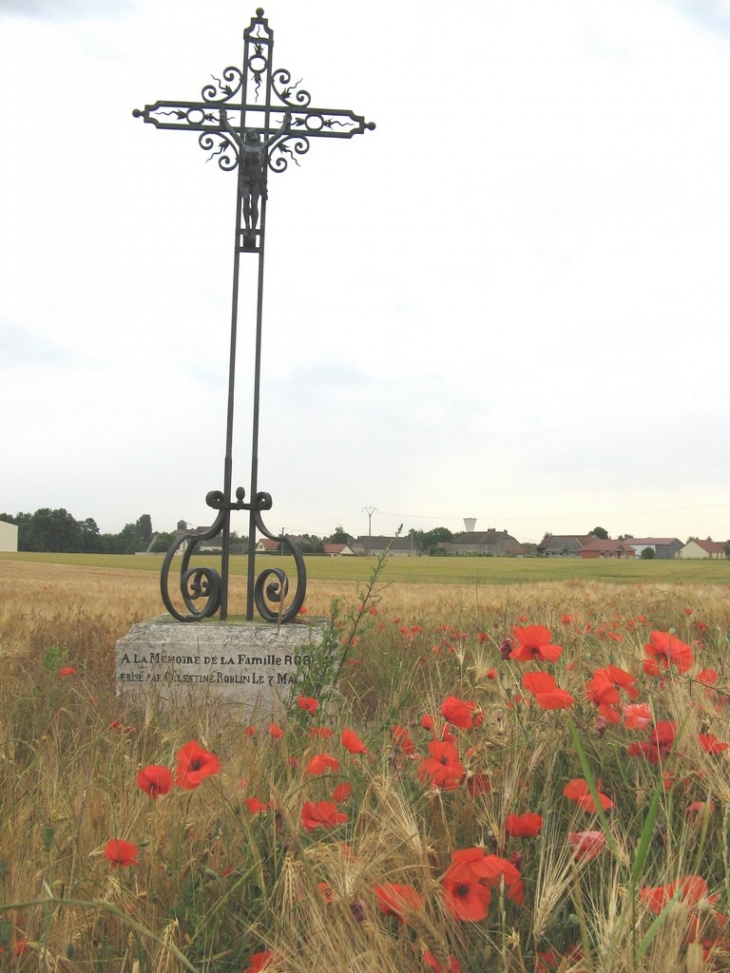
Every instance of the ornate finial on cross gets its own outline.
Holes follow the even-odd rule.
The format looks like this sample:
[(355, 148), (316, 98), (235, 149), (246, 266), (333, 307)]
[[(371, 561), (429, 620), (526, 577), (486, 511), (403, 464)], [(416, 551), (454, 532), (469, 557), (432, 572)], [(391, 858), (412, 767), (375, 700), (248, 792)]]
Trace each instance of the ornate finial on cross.
[[(291, 620), (301, 608), (306, 590), (306, 573), (303, 559), (292, 539), (284, 536), (278, 538), (265, 528), (260, 513), (272, 507), (271, 495), (258, 491), (258, 446), (263, 280), (268, 171), (282, 172), (309, 150), (310, 138), (350, 138), (376, 126), (349, 110), (312, 107), (310, 94), (293, 81), (288, 70), (272, 68), (274, 36), (260, 7), (244, 32), (243, 69), (229, 66), (202, 89), (200, 101), (158, 101), (132, 114), (161, 129), (197, 131), (199, 143), (224, 171), (238, 170), (236, 241), (235, 245), (224, 490), (210, 492), (205, 501), (218, 512), (214, 525), (202, 532), (177, 537), (164, 561), (161, 580), (162, 598), (170, 613), (180, 621), (195, 621), (212, 615), (220, 609), (221, 620), (227, 618), (230, 517), (231, 510), (249, 510), (247, 618), (253, 618), (253, 604), (267, 621), (284, 622)], [(258, 278), (250, 501), (245, 503), (245, 492), (240, 486), (232, 497), (232, 453), (238, 302), (239, 262), (241, 253), (258, 254)], [(292, 600), (285, 605), (290, 583), (283, 569), (269, 568), (255, 579), (256, 531), (287, 546), (297, 566), (297, 588)], [(200, 540), (208, 541), (222, 534), (222, 558), (220, 575), (215, 569), (189, 567), (190, 558)], [(168, 589), (168, 571), (179, 547), (182, 551), (180, 593), (188, 614), (184, 614), (173, 602)], [(202, 608), (194, 603), (204, 598)]]

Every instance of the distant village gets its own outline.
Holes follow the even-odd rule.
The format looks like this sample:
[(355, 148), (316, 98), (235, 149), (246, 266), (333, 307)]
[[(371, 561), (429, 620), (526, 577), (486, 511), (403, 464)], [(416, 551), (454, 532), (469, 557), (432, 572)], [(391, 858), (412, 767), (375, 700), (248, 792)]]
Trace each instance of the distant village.
[[(724, 559), (730, 557), (730, 541), (692, 538), (685, 542), (675, 537), (623, 537), (615, 539), (593, 533), (561, 535), (547, 533), (539, 544), (521, 543), (506, 531), (489, 528), (485, 531), (469, 530), (452, 535), (450, 539), (428, 537), (434, 533), (450, 533), (443, 527), (431, 532), (412, 531), (406, 536), (367, 535), (323, 540), (321, 553), (330, 556), (378, 556), (387, 551), (391, 556), (402, 557), (437, 556), (536, 557), (600, 559), (642, 558), (673, 559)], [(255, 549), (260, 553), (277, 553), (281, 549), (278, 541), (262, 538)], [(292, 537), (306, 547), (309, 537)]]
[[(612, 540), (605, 529), (597, 527), (587, 534), (546, 534), (538, 544), (521, 542), (505, 530), (493, 528), (479, 531), (474, 518), (464, 518), (465, 530), (456, 534), (442, 526), (428, 531), (414, 530), (394, 536), (368, 534), (354, 537), (338, 525), (330, 537), (288, 534), (304, 554), (337, 557), (378, 557), (387, 551), (393, 557), (452, 556), (490, 557), (535, 557), (601, 559), (643, 558), (720, 559), (730, 558), (730, 542), (692, 537), (685, 541), (675, 537), (634, 537), (626, 534)], [(43, 508), (32, 515), (21, 514), (14, 518), (0, 514), (0, 551), (68, 551), (118, 553), (157, 553), (167, 551), (171, 544), (184, 535), (190, 541), (199, 537), (196, 548), (199, 552), (220, 550), (221, 538), (205, 539), (208, 527), (193, 528), (181, 520), (176, 530), (168, 533), (153, 531), (149, 515), (143, 515), (136, 523), (127, 525), (119, 535), (101, 535), (92, 519), (77, 523), (65, 510), (51, 511)], [(262, 554), (283, 553), (281, 540), (260, 537), (255, 550)], [(231, 533), (231, 553), (247, 552), (247, 538)]]

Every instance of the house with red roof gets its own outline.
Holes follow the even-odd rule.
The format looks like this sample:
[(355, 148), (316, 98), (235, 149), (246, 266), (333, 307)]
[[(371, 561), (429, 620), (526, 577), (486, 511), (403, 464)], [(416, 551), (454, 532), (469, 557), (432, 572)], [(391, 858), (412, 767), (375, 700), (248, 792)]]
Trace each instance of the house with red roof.
[(676, 555), (677, 558), (688, 559), (688, 558), (723, 559), (726, 557), (726, 542), (716, 542), (708, 538), (706, 540), (692, 539), (680, 549)]
[(579, 554), (581, 558), (592, 559), (606, 559), (633, 558), (636, 556), (636, 552), (629, 542), (609, 539), (600, 539), (596, 538), (586, 544), (580, 549)]
[(332, 556), (355, 556), (355, 553), (348, 544), (340, 543), (324, 543), (323, 547), (325, 555)]
[(584, 546), (588, 543), (596, 539), (595, 534), (579, 535), (554, 535), (547, 532), (536, 548), (538, 554), (553, 557), (577, 557)]

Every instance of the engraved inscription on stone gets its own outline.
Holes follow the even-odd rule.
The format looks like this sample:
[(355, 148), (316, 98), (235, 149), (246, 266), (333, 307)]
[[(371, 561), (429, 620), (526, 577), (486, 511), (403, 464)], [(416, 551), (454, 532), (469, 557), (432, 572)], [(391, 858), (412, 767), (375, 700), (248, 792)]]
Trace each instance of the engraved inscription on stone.
[(149, 692), (164, 700), (208, 694), (222, 701), (261, 715), (272, 714), (287, 702), (296, 688), (298, 676), (310, 667), (314, 648), (322, 639), (324, 625), (320, 621), (277, 627), (267, 623), (245, 622), (214, 622), (188, 626), (173, 622), (168, 615), (133, 625), (129, 633), (117, 642), (116, 655), (117, 694)]

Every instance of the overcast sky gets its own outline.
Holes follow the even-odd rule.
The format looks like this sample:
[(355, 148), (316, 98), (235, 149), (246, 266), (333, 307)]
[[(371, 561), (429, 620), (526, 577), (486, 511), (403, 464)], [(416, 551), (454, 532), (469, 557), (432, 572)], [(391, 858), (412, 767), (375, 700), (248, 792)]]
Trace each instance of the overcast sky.
[[(526, 541), (603, 526), (612, 534), (730, 537), (730, 330), (730, 3), (723, 0), (315, 0), (268, 0), (263, 6), (275, 35), (275, 64), (302, 79), (316, 106), (353, 109), (378, 127), (350, 140), (315, 140), (298, 167), (269, 177), (259, 484), (274, 497), (268, 529), (328, 534), (340, 523), (352, 534), (368, 533), (366, 506), (374, 506), (373, 534), (443, 525), (458, 531), (468, 516)], [(0, 159), (0, 402), (3, 411), (0, 512), (65, 507), (78, 521), (91, 516), (108, 533), (148, 512), (156, 530), (213, 521), (204, 495), (223, 484), (236, 177), (208, 162), (193, 133), (156, 130), (131, 114), (158, 99), (197, 100), (211, 76), (242, 60), (242, 32), (257, 7), (230, 0), (0, 0), (0, 79), (5, 107)], [(254, 257), (244, 257), (233, 485), (249, 484)], [(246, 532), (245, 515), (237, 514), (232, 528)]]

